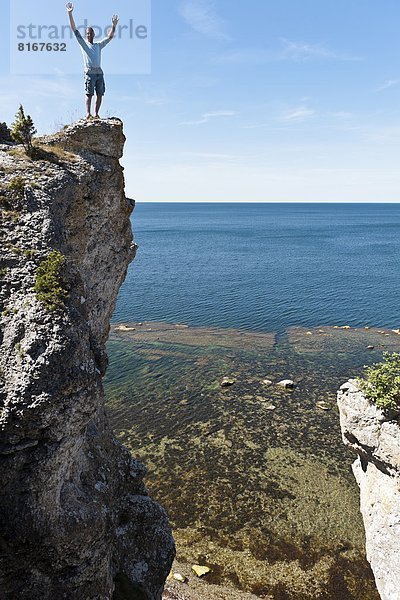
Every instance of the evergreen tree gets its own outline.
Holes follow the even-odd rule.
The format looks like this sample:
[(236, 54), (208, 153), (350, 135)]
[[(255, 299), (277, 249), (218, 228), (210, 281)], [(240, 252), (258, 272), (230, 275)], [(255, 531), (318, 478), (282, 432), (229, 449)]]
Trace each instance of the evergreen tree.
[(28, 155), (32, 156), (33, 152), (32, 141), (32, 137), (37, 131), (30, 116), (25, 116), (24, 110), (21, 104), (16, 115), (16, 118), (14, 122), (11, 126), (11, 135), (14, 140), (19, 143), (22, 143)]

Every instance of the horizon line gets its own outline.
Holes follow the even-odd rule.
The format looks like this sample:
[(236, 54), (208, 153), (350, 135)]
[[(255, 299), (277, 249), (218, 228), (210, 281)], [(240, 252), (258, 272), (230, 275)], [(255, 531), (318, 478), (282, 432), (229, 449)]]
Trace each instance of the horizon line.
[(203, 200), (199, 201), (195, 200), (163, 200), (134, 200), (137, 205), (138, 203), (145, 204), (297, 204), (370, 204), (379, 205), (396, 204), (400, 204), (400, 200), (396, 201), (318, 201), (248, 201), (226, 200), (218, 200), (214, 201), (210, 200)]

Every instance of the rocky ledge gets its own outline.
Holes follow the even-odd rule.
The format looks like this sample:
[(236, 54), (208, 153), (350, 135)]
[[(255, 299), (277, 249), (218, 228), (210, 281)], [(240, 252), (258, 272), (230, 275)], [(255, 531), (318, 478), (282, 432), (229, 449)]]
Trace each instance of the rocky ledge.
[[(37, 140), (34, 160), (27, 158), (21, 146), (0, 145), (1, 275), (0, 307), (1, 315), (0, 346), (0, 533), (1, 537), (0, 576), (1, 598), (40, 599), (159, 599), (174, 556), (174, 543), (165, 511), (148, 496), (143, 481), (145, 470), (113, 436), (105, 414), (102, 378), (108, 365), (105, 347), (117, 294), (135, 252), (130, 223), (134, 203), (125, 198), (123, 170), (119, 163), (125, 140), (120, 120), (77, 122), (55, 135)], [(40, 271), (42, 289), (37, 285)]]
[(353, 465), (353, 472), (360, 488), (360, 505), (365, 527), (367, 557), (374, 573), (377, 587), (382, 600), (400, 600), (400, 419), (398, 414), (384, 412), (370, 403), (358, 389), (356, 380), (351, 380), (342, 386), (338, 394), (338, 401), (343, 442), (357, 452), (358, 456)]

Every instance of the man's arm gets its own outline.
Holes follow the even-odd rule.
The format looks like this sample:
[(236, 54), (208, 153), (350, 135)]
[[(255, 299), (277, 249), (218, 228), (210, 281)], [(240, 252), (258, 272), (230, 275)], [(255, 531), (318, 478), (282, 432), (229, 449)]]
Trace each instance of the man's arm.
[(71, 27), (74, 33), (77, 31), (77, 30), (73, 16), (74, 5), (70, 2), (66, 4), (66, 6), (68, 13), (70, 24)]
[(111, 40), (113, 38), (115, 34), (115, 30), (118, 23), (119, 19), (118, 15), (113, 15), (112, 20), (112, 27), (108, 35), (108, 38)]

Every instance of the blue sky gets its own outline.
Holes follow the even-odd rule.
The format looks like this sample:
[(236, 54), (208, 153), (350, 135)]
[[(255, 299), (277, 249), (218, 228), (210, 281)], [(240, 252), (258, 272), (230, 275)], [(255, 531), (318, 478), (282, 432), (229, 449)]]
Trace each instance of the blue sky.
[[(130, 50), (117, 39), (102, 52), (107, 89), (102, 114), (122, 117), (127, 137), (124, 160), (128, 194), (140, 201), (312, 201), (395, 202), (399, 201), (400, 99), (399, 35), (400, 3), (393, 0), (323, 0), (249, 0), (245, 2), (221, 0), (153, 0), (151, 30), (152, 65), (150, 75), (115, 75), (118, 65), (131, 63)], [(0, 79), (0, 120), (11, 122), (21, 101), (42, 133), (54, 131), (57, 127), (85, 115), (80, 48), (71, 46), (71, 60), (76, 62), (76, 73), (68, 74), (60, 69), (54, 75), (11, 75), (9, 65), (10, 27), (9, 3), (3, 1), (0, 28), (1, 40)], [(119, 0), (103, 3), (94, 15), (90, 0), (75, 2), (75, 17), (109, 21), (114, 12), (121, 14), (121, 23), (137, 16), (141, 4)], [(49, 2), (60, 23), (68, 22), (64, 2)], [(35, 3), (31, 3), (32, 21), (35, 17)]]

